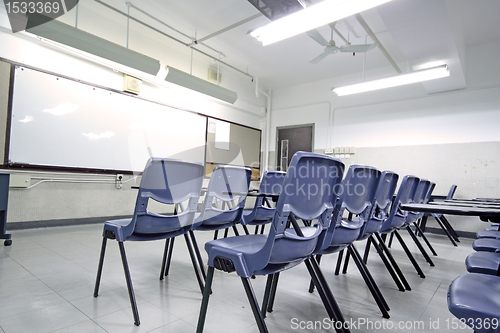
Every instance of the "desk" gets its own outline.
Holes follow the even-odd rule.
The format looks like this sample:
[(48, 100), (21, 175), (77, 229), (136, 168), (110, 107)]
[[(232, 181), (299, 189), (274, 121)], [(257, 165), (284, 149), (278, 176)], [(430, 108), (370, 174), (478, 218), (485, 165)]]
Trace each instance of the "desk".
[(404, 210), (410, 211), (430, 213), (445, 214), (468, 216), (475, 216), (492, 218), (496, 218), (500, 219), (500, 207), (490, 207), (482, 206), (480, 207), (472, 205), (453, 205), (445, 203), (432, 203), (434, 204), (428, 203), (430, 204), (401, 204), (400, 208)]
[[(417, 204), (403, 204), (399, 207), (404, 210), (428, 213), (443, 214), (466, 216), (478, 216), (483, 221), (500, 222), (500, 207), (493, 207), (464, 204), (459, 205), (449, 204), (445, 202), (441, 203)], [(452, 239), (451, 235), (447, 232), (447, 236)], [(456, 245), (453, 240), (452, 243)], [(448, 227), (452, 228), (451, 225)]]

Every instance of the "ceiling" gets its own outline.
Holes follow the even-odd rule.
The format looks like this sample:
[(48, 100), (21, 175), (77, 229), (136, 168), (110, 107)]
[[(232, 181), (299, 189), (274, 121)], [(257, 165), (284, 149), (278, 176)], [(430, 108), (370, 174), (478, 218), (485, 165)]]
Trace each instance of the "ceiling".
[[(394, 0), (360, 14), (402, 73), (427, 62), (444, 60), (450, 67), (451, 77), (424, 84), (428, 93), (465, 88), (465, 58), (467, 48), (500, 41), (500, 0)], [(376, 48), (366, 53), (339, 53), (328, 56), (317, 65), (308, 62), (323, 52), (323, 47), (304, 33), (265, 47), (247, 33), (268, 23), (270, 19), (261, 15), (252, 20), (204, 41), (211, 49), (199, 44), (195, 47), (218, 58), (217, 50), (224, 54), (223, 61), (252, 75), (258, 77), (263, 87), (274, 89), (337, 77), (346, 76), (346, 84), (362, 80), (363, 74), (367, 79), (397, 74), (397, 70), (383, 53), (381, 48)], [(186, 35), (202, 38), (258, 14), (258, 10), (248, 0), (140, 0), (131, 3)], [(373, 42), (355, 16), (337, 22), (336, 27), (352, 44), (364, 44)], [(127, 12), (126, 0), (103, 0), (121, 11)], [(161, 30), (187, 43), (192, 42), (188, 38), (162, 25)], [(152, 20), (131, 7), (130, 14), (148, 23)], [(325, 39), (330, 40), (331, 30), (328, 25), (317, 29)], [(334, 33), (333, 38), (338, 46), (346, 44)], [(322, 0), (310, 0), (307, 5), (312, 5)], [(222, 71), (233, 71), (222, 66)], [(179, 45), (185, 49), (189, 56), (189, 48)]]

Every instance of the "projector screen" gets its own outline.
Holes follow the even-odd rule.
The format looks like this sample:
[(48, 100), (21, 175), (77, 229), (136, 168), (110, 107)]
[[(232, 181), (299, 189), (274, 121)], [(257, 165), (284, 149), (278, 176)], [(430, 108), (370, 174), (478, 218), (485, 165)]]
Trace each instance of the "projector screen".
[(130, 171), (142, 171), (149, 157), (167, 157), (196, 162), (205, 163), (205, 154), (207, 117), (89, 85), (26, 68), (17, 67), (15, 72), (9, 153), (9, 164), (41, 166), (70, 167), (92, 169)]

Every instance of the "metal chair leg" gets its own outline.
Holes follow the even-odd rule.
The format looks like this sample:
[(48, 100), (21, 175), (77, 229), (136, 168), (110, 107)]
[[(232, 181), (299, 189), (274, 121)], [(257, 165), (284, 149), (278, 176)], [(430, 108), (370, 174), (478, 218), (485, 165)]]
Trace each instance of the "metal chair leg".
[(247, 226), (242, 224), (242, 226), (246, 235), (249, 235), (250, 234), (248, 229)]
[(202, 333), (203, 331), (208, 307), (209, 299), (211, 293), (211, 289), (213, 280), (214, 272), (214, 267), (209, 266), (208, 268), (205, 288), (203, 292), (203, 296), (202, 301), (199, 317), (197, 327), (197, 333)]
[[(411, 288), (400, 268), (389, 249), (383, 241), (382, 236), (381, 238), (380, 234), (376, 233), (375, 235), (378, 241), (378, 244), (381, 250), (384, 252), (391, 263), (394, 269), (395, 270), (404, 286), (405, 286), (406, 290), (410, 291), (412, 289)], [(375, 244), (377, 240), (373, 240), (373, 244)]]
[(279, 272), (274, 274), (273, 281), (271, 288), (269, 299), (269, 303), (267, 307), (267, 312), (271, 313), (272, 311), (273, 313), (273, 308), (277, 290), (277, 287), (279, 279), (280, 274)]
[(403, 249), (419, 275), (421, 278), (425, 278), (425, 274), (423, 272), (415, 259), (409, 250), (407, 246), (402, 238), (397, 231), (398, 230), (394, 230), (393, 233), (396, 237), (403, 248)]
[(349, 251), (347, 251), (346, 254), (344, 261), (344, 266), (342, 272), (344, 274), (346, 274), (348, 269), (348, 266), (350, 258), (351, 255)]
[(365, 252), (364, 250), (363, 260), (366, 265), (367, 263), (367, 262), (371, 246), (372, 240), (372, 236), (370, 236), (367, 240), (367, 242), (365, 246)]
[(107, 239), (106, 237), (103, 237), (99, 262), (95, 285), (94, 293), (94, 297), (98, 297), (98, 295), (100, 284), (104, 259), (106, 247)]
[(199, 269), (191, 243), (189, 238), (187, 234), (184, 234), (184, 236), (188, 250), (192, 263), (199, 286), (202, 293), (204, 292), (204, 281)]
[(421, 253), (424, 257), (426, 261), (430, 264), (431, 267), (434, 267), (435, 265), (430, 257), (423, 247), (421, 243), (415, 235), (413, 231), (410, 227), (411, 226), (407, 226), (406, 229), (417, 246)]
[[(309, 290), (309, 293), (313, 293), (314, 291), (314, 283), (311, 279)], [(318, 264), (319, 267), (321, 261), (322, 255), (317, 255), (315, 258)]]
[(200, 269), (202, 275), (204, 280), (206, 280), (206, 276), (203, 259), (202, 258), (198, 245), (195, 235), (193, 231), (189, 231), (189, 234), (193, 245)]
[(389, 248), (391, 248), (394, 236), (394, 235), (392, 232), (390, 235), (389, 242), (387, 246)]
[(172, 255), (173, 253), (175, 238), (175, 237), (170, 239), (169, 247), (168, 251), (167, 262), (166, 264), (164, 276), (168, 276), (170, 268)]
[(234, 232), (235, 236), (239, 236), (239, 233), (236, 227), (237, 226), (232, 226), (232, 228)]
[(400, 291), (404, 292), (406, 290), (395, 271), (389, 262), (386, 256), (383, 252), (379, 245), (374, 242), (373, 243), (373, 244), (379, 255), (389, 273), (390, 274), (399, 290)]
[(270, 295), (272, 284), (273, 284), (274, 274), (269, 274), (267, 279), (264, 296), (263, 300), (262, 305), (261, 311), (263, 318), (266, 318), (267, 309), (269, 302)]
[(164, 279), (165, 273), (165, 269), (168, 253), (170, 239), (166, 239), (165, 244), (163, 257), (161, 267), (160, 275), (159, 279), (162, 280)]
[(460, 242), (458, 235), (454, 229), (444, 215), (441, 215), (439, 218), (443, 224), (450, 233), (456, 242)]
[(437, 254), (435, 250), (427, 238), (422, 231), (417, 223), (414, 223), (416, 230), (420, 235), (428, 247), (431, 251), (434, 256), (437, 256)]
[(244, 286), (246, 294), (253, 312), (260, 333), (268, 333), (268, 330), (261, 312), (260, 312), (258, 304), (252, 287), (250, 281), (250, 279), (248, 278), (241, 277), (242, 282)]
[(215, 230), (214, 235), (214, 236), (213, 240), (217, 240), (218, 236), (218, 234), (219, 230)]
[(389, 308), (388, 305), (380, 291), (376, 283), (371, 275), (362, 261), (361, 257), (353, 245), (351, 243), (347, 249), (351, 254), (355, 263), (371, 293), (380, 310), (382, 313), (383, 318), (389, 319), (390, 317), (388, 312)]
[(344, 250), (341, 250), (338, 255), (337, 263), (336, 267), (335, 272), (334, 274), (338, 276), (339, 275), (342, 262), (342, 261)]
[(449, 239), (452, 244), (456, 247), (459, 246), (456, 243), (454, 238), (453, 237), (450, 233), (448, 229), (443, 225), (440, 219), (436, 218), (435, 220), (445, 233)]
[(124, 246), (123, 242), (118, 242), (119, 247), (121, 255), (123, 267), (125, 275), (131, 305), (134, 318), (134, 324), (137, 326), (141, 325), (140, 324), (139, 316), (136, 301), (132, 283), (129, 268)]
[(351, 333), (346, 323), (342, 313), (319, 266), (314, 258), (305, 259), (305, 263), (312, 278), (324, 305), (329, 315), (330, 319), (336, 322), (340, 322), (343, 323), (339, 326), (335, 325), (335, 329), (337, 333)]

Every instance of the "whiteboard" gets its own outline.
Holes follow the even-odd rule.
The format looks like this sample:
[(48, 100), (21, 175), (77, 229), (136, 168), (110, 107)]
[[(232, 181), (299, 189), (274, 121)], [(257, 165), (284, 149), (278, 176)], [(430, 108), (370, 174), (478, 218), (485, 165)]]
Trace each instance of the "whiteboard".
[(9, 164), (27, 164), (43, 166), (69, 167), (110, 170), (142, 171), (149, 156), (176, 158), (187, 161), (205, 163), (206, 120), (205, 116), (155, 103), (23, 67), (17, 67), (15, 73), (9, 153)]

